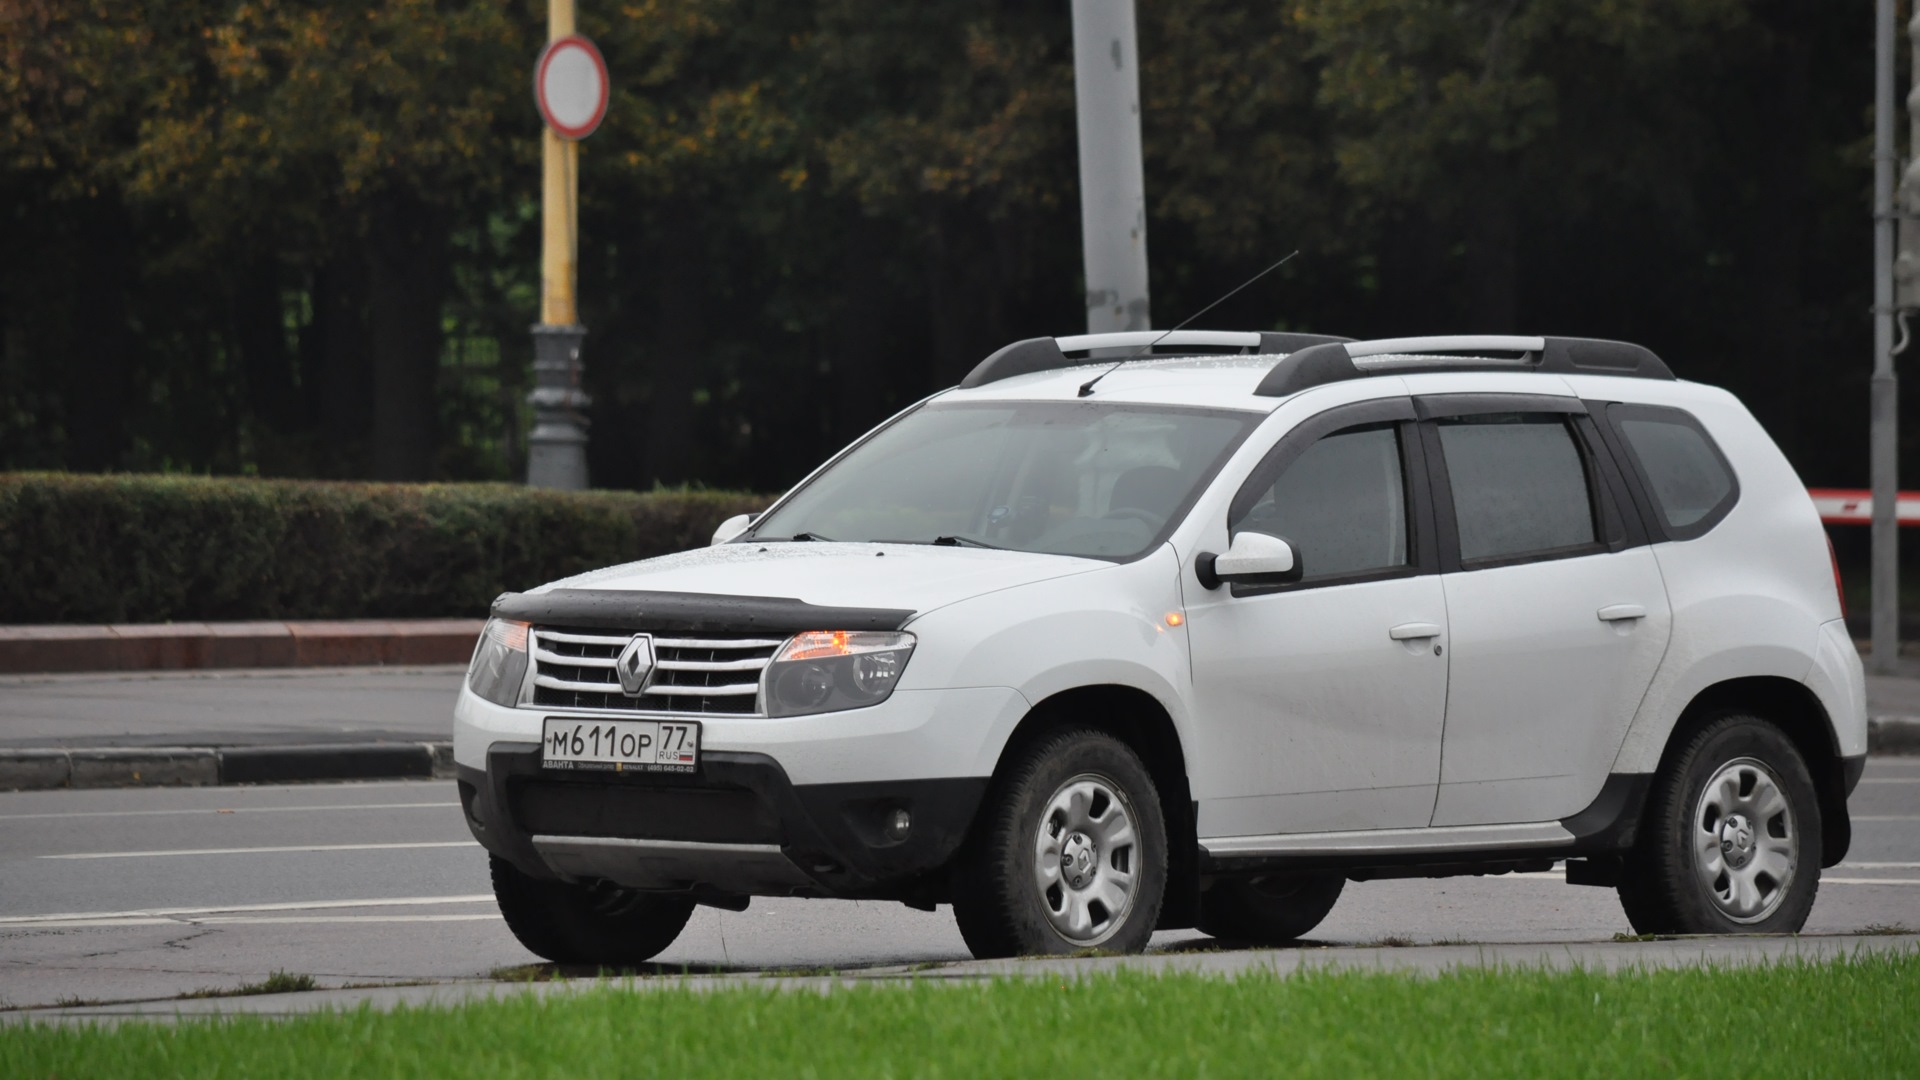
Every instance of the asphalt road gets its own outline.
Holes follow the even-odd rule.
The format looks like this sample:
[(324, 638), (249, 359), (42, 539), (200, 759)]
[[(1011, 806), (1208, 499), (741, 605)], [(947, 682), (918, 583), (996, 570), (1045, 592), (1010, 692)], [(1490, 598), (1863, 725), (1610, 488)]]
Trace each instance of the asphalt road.
[[(69, 1001), (154, 998), (256, 982), (275, 970), (312, 975), (323, 986), (420, 980), (472, 980), (537, 961), (514, 941), (493, 910), (483, 854), (464, 830), (451, 782), (0, 793), (0, 1001), (17, 1007)], [(1308, 945), (1604, 941), (1629, 929), (1610, 890), (1567, 886), (1555, 874), (1353, 884)], [(948, 911), (921, 913), (896, 904), (761, 899), (741, 914), (703, 908), (659, 964), (713, 972), (915, 964), (967, 958)], [(1847, 863), (1827, 872), (1808, 932), (1845, 933), (1895, 925), (1920, 928), (1920, 758), (1874, 758), (1853, 801), (1857, 840)], [(1189, 931), (1157, 934), (1156, 950), (1206, 947), (1206, 938)]]

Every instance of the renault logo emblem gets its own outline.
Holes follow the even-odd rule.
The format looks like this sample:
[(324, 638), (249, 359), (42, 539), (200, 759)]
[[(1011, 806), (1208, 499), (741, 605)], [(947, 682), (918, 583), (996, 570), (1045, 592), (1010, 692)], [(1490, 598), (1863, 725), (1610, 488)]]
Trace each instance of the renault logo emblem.
[(651, 637), (646, 634), (637, 634), (627, 643), (618, 656), (615, 666), (622, 691), (627, 696), (636, 697), (641, 695), (654, 666), (654, 657)]

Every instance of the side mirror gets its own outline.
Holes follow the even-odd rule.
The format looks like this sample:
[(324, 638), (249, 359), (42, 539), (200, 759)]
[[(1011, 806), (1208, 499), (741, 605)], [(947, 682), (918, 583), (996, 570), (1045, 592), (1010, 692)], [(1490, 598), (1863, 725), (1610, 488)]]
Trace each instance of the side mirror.
[(742, 534), (761, 515), (758, 513), (736, 515), (725, 520), (715, 530), (710, 541), (710, 546), (717, 546), (728, 542)]
[(1233, 537), (1226, 553), (1217, 555), (1203, 552), (1196, 558), (1196, 574), (1203, 587), (1215, 590), (1222, 582), (1254, 585), (1280, 585), (1301, 580), (1303, 569), (1298, 553), (1290, 541), (1264, 533), (1247, 531)]

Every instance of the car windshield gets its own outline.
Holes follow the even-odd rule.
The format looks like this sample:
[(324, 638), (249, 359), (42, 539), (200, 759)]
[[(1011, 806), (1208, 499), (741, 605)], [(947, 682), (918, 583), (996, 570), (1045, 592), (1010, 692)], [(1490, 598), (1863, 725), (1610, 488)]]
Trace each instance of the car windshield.
[(1136, 556), (1158, 543), (1260, 417), (1257, 413), (1081, 402), (932, 404), (910, 413), (850, 451), (755, 525), (750, 536), (758, 540), (867, 541), (979, 546), (1119, 560)]

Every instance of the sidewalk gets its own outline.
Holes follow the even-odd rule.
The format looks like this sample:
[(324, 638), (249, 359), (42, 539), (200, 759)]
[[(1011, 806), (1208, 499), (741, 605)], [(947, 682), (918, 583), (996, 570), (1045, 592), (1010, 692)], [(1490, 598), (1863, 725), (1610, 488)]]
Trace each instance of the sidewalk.
[(0, 789), (216, 784), (425, 777), (450, 774), (452, 709), (465, 665), (0, 676)]
[(0, 626), (0, 679), (0, 789), (222, 784), (425, 777), (451, 774), (451, 710), (461, 670), (484, 623), (476, 618), (96, 625)]

